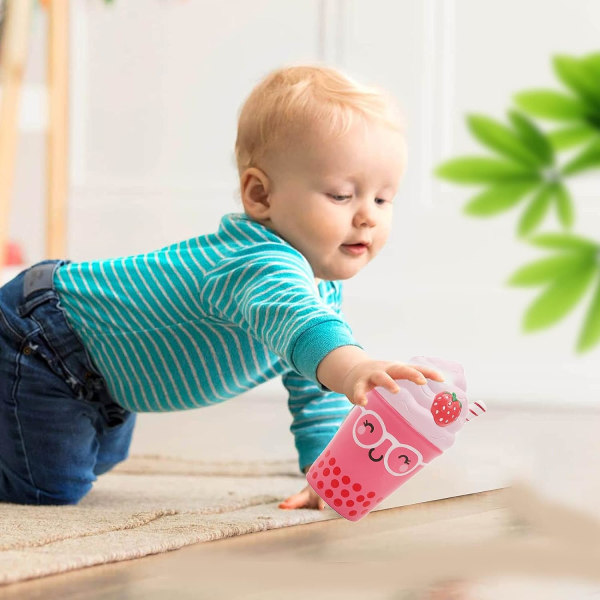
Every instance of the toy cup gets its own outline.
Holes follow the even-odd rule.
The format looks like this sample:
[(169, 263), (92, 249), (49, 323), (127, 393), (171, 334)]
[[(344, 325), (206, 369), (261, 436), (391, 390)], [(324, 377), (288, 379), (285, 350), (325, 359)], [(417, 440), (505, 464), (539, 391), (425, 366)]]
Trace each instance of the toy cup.
[(358, 521), (421, 469), (453, 444), (455, 434), (465, 422), (486, 410), (484, 404), (479, 402), (469, 406), (465, 397), (466, 385), (462, 368), (458, 363), (435, 358), (415, 357), (409, 361), (414, 364), (434, 367), (444, 375), (444, 382), (428, 381), (426, 385), (418, 385), (406, 380), (396, 380), (401, 390), (394, 395), (379, 386), (367, 394), (368, 402), (366, 407), (354, 406), (330, 442), (308, 471), (306, 477), (309, 484), (328, 505), (348, 520)]

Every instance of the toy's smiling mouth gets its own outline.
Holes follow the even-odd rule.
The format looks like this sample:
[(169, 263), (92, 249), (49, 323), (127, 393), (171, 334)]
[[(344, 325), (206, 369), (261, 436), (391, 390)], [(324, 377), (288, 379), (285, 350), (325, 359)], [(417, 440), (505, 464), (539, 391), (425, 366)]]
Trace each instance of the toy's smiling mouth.
[(384, 455), (383, 454), (378, 458), (374, 458), (372, 454), (375, 448), (371, 448), (368, 454), (370, 459), (374, 462), (378, 462), (382, 460)]

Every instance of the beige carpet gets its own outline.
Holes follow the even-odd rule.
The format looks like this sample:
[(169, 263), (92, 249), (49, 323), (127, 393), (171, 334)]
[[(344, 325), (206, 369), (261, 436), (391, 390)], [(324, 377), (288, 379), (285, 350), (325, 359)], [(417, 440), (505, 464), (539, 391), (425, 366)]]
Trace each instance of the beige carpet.
[(277, 503), (304, 487), (304, 479), (297, 469), (296, 461), (274, 461), (217, 463), (148, 456), (133, 456), (114, 470), (100, 477), (91, 492), (76, 506), (28, 506), (0, 503), (0, 584), (6, 584), (94, 565), (124, 560), (176, 549), (186, 545), (287, 526), (341, 517), (332, 510), (281, 510)]

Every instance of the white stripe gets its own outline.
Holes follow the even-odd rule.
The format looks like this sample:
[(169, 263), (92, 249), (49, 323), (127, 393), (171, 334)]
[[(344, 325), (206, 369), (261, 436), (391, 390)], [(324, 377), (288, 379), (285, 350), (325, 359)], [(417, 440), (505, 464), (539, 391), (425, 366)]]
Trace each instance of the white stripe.
[[(204, 274), (206, 273), (206, 269), (197, 261), (194, 250), (191, 245), (191, 239), (187, 239), (187, 246), (189, 255), (192, 259), (196, 265), (202, 272)], [(204, 250), (200, 244), (197, 244), (195, 248), (197, 248), (204, 257), (206, 261), (210, 267), (215, 267), (216, 262), (209, 258), (204, 251)]]

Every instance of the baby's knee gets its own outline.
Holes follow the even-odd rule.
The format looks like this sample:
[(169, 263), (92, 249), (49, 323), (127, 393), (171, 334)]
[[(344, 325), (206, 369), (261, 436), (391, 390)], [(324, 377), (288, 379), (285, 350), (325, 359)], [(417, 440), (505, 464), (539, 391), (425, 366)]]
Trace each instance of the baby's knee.
[(71, 483), (67, 485), (59, 486), (52, 490), (37, 490), (36, 499), (36, 504), (43, 505), (76, 505), (92, 490), (92, 482), (83, 482)]
[(21, 485), (10, 482), (12, 484), (0, 486), (0, 502), (31, 505), (75, 505), (92, 489), (92, 483), (82, 483), (78, 485), (60, 486), (51, 490), (40, 489), (23, 483)]
[(118, 460), (109, 462), (97, 462), (94, 468), (94, 474), (97, 476), (101, 475), (113, 469), (116, 465), (125, 460), (124, 458)]

